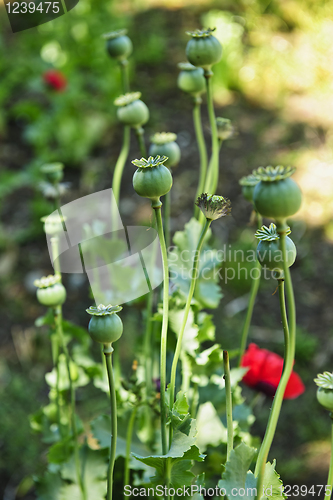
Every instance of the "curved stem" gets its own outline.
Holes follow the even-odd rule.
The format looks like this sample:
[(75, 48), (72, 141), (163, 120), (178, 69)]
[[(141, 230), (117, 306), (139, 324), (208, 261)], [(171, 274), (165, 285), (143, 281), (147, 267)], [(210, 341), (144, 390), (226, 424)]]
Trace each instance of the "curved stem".
[(229, 460), (231, 452), (233, 448), (233, 429), (232, 406), (232, 397), (231, 388), (230, 371), (229, 358), (228, 351), (224, 350), (223, 352), (224, 374), (225, 383), (226, 401), (227, 430), (227, 461)]
[(61, 272), (59, 258), (59, 240), (58, 236), (55, 236), (50, 239), (51, 244), (52, 256), (54, 268), (55, 275), (57, 275), (61, 277)]
[[(257, 487), (258, 494), (256, 499), (259, 499), (261, 495), (260, 491), (262, 490), (264, 472), (267, 459), (274, 436), (281, 408), (286, 387), (293, 369), (295, 351), (296, 329), (296, 316), (295, 303), (292, 283), (289, 269), (287, 263), (286, 240), (286, 229), (282, 226), (283, 228), (279, 230), (283, 260), (285, 282), (289, 317), (289, 340), (285, 357), (285, 361), (283, 373), (278, 387), (275, 396), (265, 434), (263, 442), (261, 446), (256, 465), (255, 471), (255, 475), (258, 476)], [(287, 331), (287, 318), (283, 316), (282, 321), (284, 324), (284, 330), (285, 336)]]
[(110, 343), (110, 348), (105, 348), (107, 345), (106, 343), (103, 351), (105, 356), (107, 372), (108, 377), (110, 394), (111, 412), (111, 439), (110, 456), (108, 469), (107, 476), (107, 500), (112, 500), (113, 490), (113, 474), (116, 454), (117, 432), (117, 415), (116, 394), (112, 366), (112, 351), (110, 352), (112, 348)]
[[(201, 115), (201, 97), (200, 100), (195, 99), (194, 103), (193, 112), (193, 119), (196, 138), (199, 152), (200, 160), (200, 173), (198, 186), (196, 194), (196, 200), (204, 191), (205, 182), (207, 170), (207, 151), (202, 128)], [(197, 219), (200, 212), (201, 214), (199, 207), (195, 206), (194, 215)]]
[(125, 94), (129, 92), (130, 90), (129, 86), (128, 67), (128, 62), (127, 60), (123, 60), (119, 62), (119, 64), (121, 69), (122, 89), (123, 93)]
[(65, 357), (70, 390), (71, 419), (71, 424), (74, 443), (74, 455), (76, 472), (78, 484), (80, 488), (83, 500), (86, 500), (86, 494), (82, 477), (81, 472), (79, 456), (78, 439), (76, 423), (75, 404), (75, 391), (74, 386), (71, 375), (70, 368), (70, 358), (68, 350), (66, 344), (64, 340), (62, 324), (62, 307), (58, 305), (55, 309), (55, 320), (57, 325), (57, 329), (59, 337)]
[(215, 113), (214, 110), (213, 98), (211, 84), (211, 79), (213, 72), (205, 70), (204, 75), (206, 79), (207, 99), (207, 103), (210, 125), (211, 129), (212, 145), (212, 149), (211, 158), (208, 170), (208, 175), (206, 181), (205, 187), (205, 191), (211, 194), (215, 193), (218, 183), (219, 171), (219, 145), (218, 136)]
[(131, 444), (133, 432), (134, 425), (137, 412), (138, 406), (135, 406), (132, 411), (128, 425), (126, 439), (126, 455), (125, 460), (124, 481), (124, 488), (126, 487), (125, 486), (129, 485), (130, 475), (130, 466), (129, 468), (130, 458)]
[(239, 355), (238, 366), (240, 368), (242, 359), (246, 346), (248, 335), (249, 329), (251, 322), (255, 302), (257, 294), (259, 287), (261, 275), (261, 265), (257, 259), (256, 265), (255, 265), (251, 271), (255, 270), (255, 275), (252, 279), (250, 291), (250, 295), (245, 318), (242, 330), (241, 337), (240, 351)]
[(166, 380), (166, 366), (167, 344), (168, 317), (169, 309), (169, 277), (167, 253), (164, 236), (161, 209), (161, 205), (154, 208), (157, 225), (157, 229), (160, 242), (163, 266), (163, 310), (162, 327), (161, 338), (160, 361), (160, 376), (161, 390), (160, 394), (161, 398), (161, 429), (162, 451), (163, 455), (167, 453), (167, 445), (166, 422), (167, 411), (165, 398)]
[(325, 489), (325, 495), (324, 500), (330, 500), (332, 495), (333, 485), (333, 414), (331, 413), (330, 415), (332, 420), (331, 441), (331, 455), (329, 471), (327, 483), (326, 484), (328, 488)]
[[(212, 221), (212, 220), (206, 218), (205, 224), (203, 228), (198, 242), (193, 261), (192, 270), (190, 289), (188, 295), (184, 311), (183, 321), (178, 335), (176, 347), (173, 359), (171, 371), (170, 392), (170, 410), (172, 407), (174, 402), (175, 384), (177, 366), (181, 350), (182, 344), (183, 336), (188, 318), (190, 307), (194, 292), (197, 277), (198, 273), (198, 269), (200, 254), (201, 249), (206, 235)], [(170, 425), (170, 442), (171, 444), (172, 432), (172, 428)]]
[(113, 175), (112, 184), (112, 188), (114, 197), (117, 205), (119, 204), (120, 188), (122, 175), (125, 164), (128, 156), (130, 143), (130, 126), (124, 126), (122, 147), (116, 163)]
[[(240, 351), (238, 363), (238, 367), (241, 367), (241, 362), (246, 346), (250, 324), (252, 319), (253, 311), (254, 306), (256, 298), (260, 283), (261, 273), (261, 266), (258, 260), (256, 260), (256, 265), (254, 268), (257, 275), (252, 278), (251, 286), (250, 291), (250, 295), (245, 318), (242, 330), (241, 337)], [(259, 230), (262, 225), (262, 218), (260, 214), (256, 212), (257, 222), (257, 226)]]
[(165, 195), (164, 202), (164, 228), (166, 244), (167, 249), (169, 249), (170, 245), (170, 223), (171, 203), (171, 195), (170, 191)]
[(146, 158), (147, 155), (145, 142), (144, 139), (144, 129), (141, 127), (136, 127), (135, 130), (135, 132), (138, 142), (141, 156), (145, 158)]

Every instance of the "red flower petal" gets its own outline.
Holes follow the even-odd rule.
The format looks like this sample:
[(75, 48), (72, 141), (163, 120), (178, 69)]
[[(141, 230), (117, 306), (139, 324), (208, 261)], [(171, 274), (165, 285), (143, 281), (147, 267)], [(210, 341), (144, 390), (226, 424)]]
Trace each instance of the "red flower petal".
[[(250, 344), (242, 359), (241, 367), (249, 367), (248, 371), (243, 378), (243, 382), (247, 385), (261, 391), (270, 396), (274, 396), (275, 393), (281, 378), (283, 367), (283, 358), (276, 354), (265, 349), (261, 349), (255, 344)], [(305, 388), (303, 383), (298, 375), (294, 372), (292, 372), (285, 391), (284, 399), (292, 399), (297, 397), (304, 392)]]
[(43, 79), (46, 84), (51, 88), (55, 90), (60, 92), (64, 90), (65, 89), (67, 85), (67, 81), (64, 75), (60, 71), (56, 70), (47, 70), (43, 75)]

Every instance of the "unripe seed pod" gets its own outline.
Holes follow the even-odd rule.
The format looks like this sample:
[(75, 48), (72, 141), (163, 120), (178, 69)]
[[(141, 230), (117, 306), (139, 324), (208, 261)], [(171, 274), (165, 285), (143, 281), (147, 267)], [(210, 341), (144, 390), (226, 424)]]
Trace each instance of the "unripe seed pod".
[(179, 63), (178, 66), (181, 70), (178, 76), (177, 85), (181, 90), (194, 96), (199, 96), (206, 91), (206, 85), (203, 68), (197, 67), (187, 62)]
[(302, 199), (302, 195), (299, 187), (290, 177), (294, 172), (296, 168), (278, 166), (274, 167), (268, 167), (264, 168), (260, 167), (252, 173), (260, 179), (253, 192), (253, 199), (256, 210), (264, 217), (273, 218), (277, 220), (285, 219), (295, 214), (300, 208)]
[(66, 298), (66, 290), (60, 281), (61, 277), (57, 275), (53, 276), (52, 275), (35, 280), (34, 284), (38, 287), (37, 292), (37, 298), (40, 303), (45, 306), (50, 307), (56, 307), (61, 305), (65, 302)]
[(117, 115), (118, 119), (124, 124), (136, 128), (141, 126), (147, 122), (149, 118), (149, 112), (148, 108), (144, 102), (140, 100), (141, 94), (140, 92), (134, 92), (132, 93), (128, 93), (119, 97), (115, 101), (115, 105), (118, 106)]
[(242, 193), (245, 199), (249, 201), (251, 203), (253, 203), (253, 194), (255, 187), (258, 183), (261, 180), (256, 176), (250, 173), (250, 175), (242, 177), (239, 182), (242, 188)]
[(216, 29), (209, 29), (205, 30), (198, 30), (186, 33), (192, 37), (188, 43), (186, 49), (186, 55), (190, 63), (195, 66), (204, 68), (206, 70), (210, 70), (211, 66), (219, 62), (222, 56), (222, 47), (217, 38), (212, 35), (212, 32)]
[(175, 166), (179, 163), (181, 155), (181, 151), (178, 144), (176, 143), (177, 135), (173, 133), (167, 133), (164, 132), (160, 133), (156, 133), (151, 138), (152, 145), (151, 143), (149, 150), (149, 155), (154, 157), (158, 155), (161, 157), (166, 156), (167, 158), (164, 164), (165, 166), (170, 168)]
[(52, 183), (53, 184), (57, 184), (62, 180), (64, 173), (63, 174), (64, 165), (61, 163), (51, 163), (47, 164), (44, 164), (40, 169), (40, 170), (45, 176), (48, 182)]
[(121, 318), (116, 314), (122, 310), (122, 306), (110, 306), (112, 305), (105, 306), (101, 304), (97, 307), (92, 306), (86, 310), (88, 314), (92, 315), (88, 327), (89, 334), (93, 340), (102, 344), (111, 344), (120, 338), (123, 332), (123, 324)]
[[(271, 223), (269, 227), (264, 226), (256, 232), (256, 237), (260, 240), (256, 252), (257, 258), (260, 264), (270, 270), (276, 272), (275, 276), (277, 280), (283, 276), (284, 267), (283, 262), (283, 255), (282, 253), (280, 236), (277, 232), (276, 225)], [(287, 266), (291, 267), (295, 261), (297, 253), (296, 247), (292, 240), (287, 235), (285, 239), (286, 243), (286, 248)], [(286, 233), (290, 235), (290, 230)]]
[(317, 400), (323, 407), (333, 413), (333, 373), (327, 371), (321, 374), (318, 374), (316, 379), (313, 379), (318, 387), (317, 392)]
[(153, 203), (158, 202), (160, 197), (169, 192), (173, 184), (172, 176), (169, 169), (164, 164), (168, 157), (164, 157), (156, 156), (154, 159), (151, 155), (148, 159), (141, 158), (141, 160), (133, 160), (132, 163), (138, 167), (133, 177), (133, 186), (136, 192), (141, 196), (152, 200)]
[(126, 35), (128, 30), (124, 29), (120, 29), (122, 30), (113, 31), (102, 36), (106, 41), (106, 47), (108, 52), (111, 57), (116, 59), (120, 61), (125, 60), (129, 57), (132, 52), (133, 48), (130, 38)]

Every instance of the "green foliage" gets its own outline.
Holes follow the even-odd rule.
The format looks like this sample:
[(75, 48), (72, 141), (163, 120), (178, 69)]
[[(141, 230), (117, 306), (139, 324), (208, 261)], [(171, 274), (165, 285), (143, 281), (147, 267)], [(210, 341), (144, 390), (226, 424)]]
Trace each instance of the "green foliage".
[[(244, 497), (244, 487), (245, 489), (246, 498), (250, 500), (256, 498), (256, 487), (257, 481), (255, 476), (249, 469), (251, 463), (255, 455), (256, 450), (242, 443), (238, 447), (233, 450), (230, 455), (230, 459), (225, 466), (225, 470), (222, 475), (222, 480), (219, 481), (219, 487), (224, 489), (227, 495), (239, 500)], [(263, 494), (260, 496), (261, 500), (266, 500), (270, 498), (285, 498), (283, 491), (283, 485), (280, 477), (275, 470), (275, 461), (273, 464), (267, 463), (265, 469), (263, 485)]]
[[(179, 231), (175, 233), (173, 240), (175, 247), (170, 251), (169, 258), (170, 278), (172, 283), (177, 286), (180, 293), (186, 298), (190, 287), (192, 266), (197, 244), (202, 230), (202, 226), (196, 219), (192, 218), (189, 223), (185, 224), (185, 231)], [(220, 267), (221, 263), (218, 257), (218, 251), (213, 249), (208, 243), (211, 236), (211, 231), (208, 232), (201, 252), (198, 269), (198, 275), (194, 297), (195, 301), (199, 308), (214, 308), (218, 307), (220, 300), (223, 296), (219, 285), (217, 284), (219, 279), (218, 271)]]
[(170, 483), (170, 487), (177, 488), (190, 485), (195, 476), (190, 470), (192, 466), (192, 460), (200, 462), (204, 460), (204, 456), (200, 454), (199, 450), (195, 444), (196, 440), (196, 433), (195, 420), (186, 420), (185, 425), (180, 425), (174, 434), (170, 449), (166, 455), (153, 455), (145, 457), (135, 454), (132, 455), (138, 460), (147, 465), (156, 469), (156, 474), (150, 479), (153, 485)]

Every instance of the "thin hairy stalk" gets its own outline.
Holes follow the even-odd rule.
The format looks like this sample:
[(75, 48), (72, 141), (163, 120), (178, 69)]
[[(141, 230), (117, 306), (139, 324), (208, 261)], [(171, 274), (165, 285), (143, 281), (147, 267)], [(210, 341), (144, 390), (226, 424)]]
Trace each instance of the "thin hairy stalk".
[(130, 460), (131, 444), (132, 440), (133, 432), (134, 425), (137, 412), (138, 406), (135, 406), (132, 411), (128, 425), (126, 439), (126, 455), (125, 459), (124, 480), (124, 488), (126, 487), (125, 486), (130, 484), (130, 466), (129, 468)]
[(106, 364), (109, 386), (110, 395), (111, 417), (111, 437), (110, 456), (107, 475), (107, 500), (112, 500), (113, 492), (113, 474), (116, 455), (117, 431), (117, 412), (116, 397), (116, 393), (113, 374), (112, 363), (112, 352), (113, 352), (111, 344), (106, 344), (103, 351), (105, 356)]
[(160, 383), (161, 387), (160, 391), (161, 401), (161, 432), (162, 450), (163, 454), (167, 454), (167, 439), (166, 422), (167, 410), (165, 397), (166, 381), (166, 366), (167, 344), (168, 317), (169, 309), (169, 276), (167, 255), (167, 251), (164, 236), (163, 225), (161, 211), (161, 205), (154, 208), (157, 225), (157, 229), (161, 248), (163, 267), (163, 308), (162, 327), (161, 338), (160, 361)]
[(241, 364), (242, 358), (244, 354), (247, 342), (248, 334), (251, 321), (253, 313), (254, 306), (258, 291), (260, 282), (261, 274), (261, 266), (258, 260), (257, 260), (255, 265), (251, 271), (255, 271), (255, 276), (253, 276), (251, 284), (250, 293), (245, 319), (243, 325), (241, 336), (240, 352), (239, 354), (238, 365), (240, 368)]
[(124, 167), (129, 154), (130, 140), (130, 127), (125, 125), (123, 133), (123, 138), (122, 147), (116, 163), (113, 175), (112, 184), (112, 189), (115, 203), (117, 207), (113, 207), (112, 203), (112, 221), (113, 227), (116, 227), (118, 211), (120, 192), (121, 181)]
[[(241, 334), (241, 340), (239, 357), (238, 362), (238, 367), (240, 367), (241, 363), (246, 347), (249, 329), (251, 323), (255, 301), (256, 299), (260, 283), (261, 275), (261, 266), (258, 260), (256, 260), (256, 264), (253, 269), (255, 271), (255, 275), (252, 279), (249, 300)], [(257, 218), (257, 226), (259, 230), (262, 225), (262, 218), (260, 214), (256, 212)]]
[(54, 268), (54, 272), (56, 276), (57, 275), (61, 277), (61, 272), (59, 258), (59, 240), (58, 236), (55, 236), (50, 239), (51, 243), (52, 256)]
[(216, 120), (214, 109), (212, 90), (211, 83), (211, 78), (213, 74), (210, 70), (208, 72), (206, 69), (205, 74), (207, 94), (207, 104), (210, 124), (211, 130), (212, 144), (212, 148), (211, 159), (209, 164), (208, 173), (205, 185), (204, 192), (207, 192), (213, 194), (215, 193), (218, 184), (219, 172), (219, 144)]
[[(255, 470), (255, 474), (258, 478), (257, 483), (257, 500), (261, 497), (261, 492), (263, 485), (263, 480), (265, 467), (270, 449), (275, 433), (281, 408), (286, 387), (292, 372), (295, 352), (296, 330), (296, 316), (295, 303), (292, 283), (289, 269), (287, 265), (286, 236), (286, 231), (284, 228), (279, 231), (282, 251), (284, 272), (289, 319), (289, 340), (285, 354), (284, 367), (283, 373), (275, 395), (263, 442), (260, 449)], [(284, 332), (286, 336), (288, 322), (286, 316), (282, 313), (282, 321), (284, 325)]]
[(226, 406), (227, 428), (227, 461), (229, 460), (231, 451), (233, 450), (233, 428), (232, 405), (232, 397), (231, 388), (230, 371), (229, 358), (228, 351), (224, 350), (223, 352), (224, 374), (225, 385), (226, 399)]
[[(197, 199), (204, 191), (207, 169), (207, 151), (202, 128), (201, 113), (201, 98), (197, 97), (194, 101), (193, 114), (193, 119), (196, 138), (197, 143), (199, 152), (200, 162), (200, 173), (198, 186), (196, 196)], [(197, 219), (198, 218), (200, 211), (199, 207), (195, 206), (194, 215)]]
[(80, 488), (82, 497), (83, 500), (86, 500), (86, 494), (85, 490), (82, 476), (81, 472), (79, 456), (78, 437), (76, 424), (75, 403), (75, 391), (73, 382), (70, 370), (70, 358), (68, 350), (64, 338), (62, 324), (62, 307), (58, 305), (55, 309), (55, 319), (57, 327), (57, 330), (62, 348), (65, 356), (67, 372), (69, 381), (70, 395), (71, 425), (74, 443), (74, 454), (75, 466), (78, 484)]
[(164, 200), (164, 228), (166, 244), (167, 249), (171, 248), (170, 247), (171, 238), (170, 233), (170, 225), (171, 205), (171, 192), (169, 192), (165, 195)]
[(138, 127), (136, 128), (135, 129), (135, 134), (137, 138), (141, 156), (145, 158), (147, 157), (146, 147), (144, 139), (144, 130), (142, 127)]
[(124, 60), (119, 63), (121, 69), (122, 89), (123, 93), (125, 94), (129, 92), (130, 92), (129, 84), (128, 69), (128, 61), (126, 60)]
[[(181, 351), (183, 336), (188, 318), (189, 313), (192, 299), (193, 297), (196, 281), (198, 274), (198, 269), (200, 254), (201, 249), (206, 235), (212, 221), (211, 219), (206, 219), (205, 223), (200, 236), (194, 256), (192, 268), (190, 288), (185, 306), (183, 319), (181, 327), (178, 336), (174, 355), (171, 369), (170, 392), (170, 408), (172, 408), (174, 401), (175, 385), (177, 366), (179, 358)], [(172, 434), (172, 428), (170, 425), (170, 433), (169, 431), (170, 438), (169, 440), (171, 444)]]
[(330, 416), (332, 421), (331, 438), (331, 456), (330, 461), (329, 472), (325, 490), (325, 495), (324, 500), (330, 500), (332, 496), (333, 484), (333, 413), (331, 413)]

